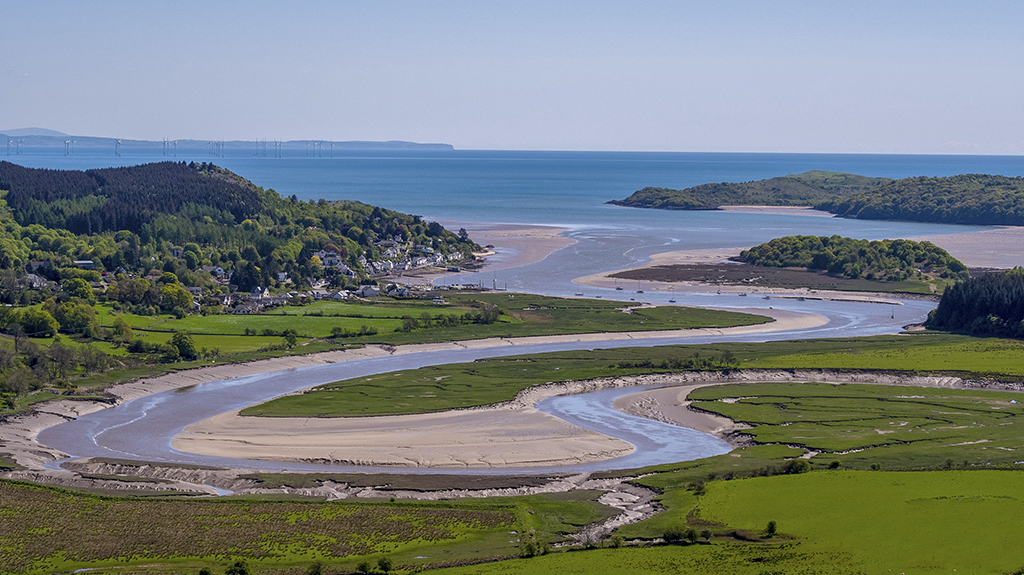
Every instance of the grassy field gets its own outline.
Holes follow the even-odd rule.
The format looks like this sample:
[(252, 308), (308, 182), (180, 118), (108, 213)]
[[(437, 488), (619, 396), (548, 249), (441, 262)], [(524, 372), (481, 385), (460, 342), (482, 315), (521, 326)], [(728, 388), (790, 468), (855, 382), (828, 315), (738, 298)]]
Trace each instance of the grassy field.
[(243, 415), (280, 416), (340, 416), (419, 413), (495, 403), (512, 399), (520, 390), (547, 382), (684, 370), (688, 362), (713, 367), (725, 365), (721, 357), (731, 357), (728, 367), (749, 369), (770, 368), (810, 368), (945, 373), (967, 376), (1018, 379), (1024, 375), (1024, 342), (938, 334), (919, 334), (860, 338), (637, 348), (567, 352), (499, 358), (396, 372), (326, 384), (304, 394), (288, 396), (243, 410)]
[(87, 569), (123, 573), (133, 568), (153, 572), (194, 572), (204, 565), (218, 572), (237, 558), (245, 558), (256, 571), (301, 569), (318, 560), (326, 563), (328, 572), (353, 571), (359, 561), (387, 555), (402, 570), (451, 562), (519, 555), (519, 533), (530, 532), (538, 541), (555, 542), (583, 525), (609, 517), (610, 510), (596, 502), (597, 492), (579, 491), (561, 494), (434, 503), (265, 501), (229, 498), (220, 500), (119, 498), (84, 494), (0, 480), (0, 573), (50, 573)]
[(726, 385), (701, 388), (690, 393), (693, 407), (720, 414), (753, 427), (743, 431), (758, 442), (795, 445), (821, 453), (811, 461), (825, 463), (838, 460), (843, 466), (864, 469), (876, 464), (884, 469), (932, 468), (948, 464), (958, 466), (1007, 465), (1024, 459), (1024, 393), (868, 385), (807, 383), (760, 383)]
[[(685, 573), (689, 574), (850, 573), (880, 573), (917, 574), (945, 573), (1008, 574), (1024, 567), (1024, 554), (1015, 537), (1024, 526), (1024, 473), (1013, 471), (882, 472), (824, 471), (812, 473), (709, 483), (703, 496), (676, 497), (675, 525), (687, 526), (687, 514), (691, 512), (690, 524), (700, 529), (710, 527), (715, 535), (710, 544), (585, 551), (436, 571), (440, 574), (584, 574), (595, 573), (626, 574)], [(736, 540), (737, 532), (757, 540), (769, 521), (776, 521), (780, 536), (751, 543)], [(648, 520), (671, 523), (666, 516)]]
[[(186, 330), (194, 334), (244, 335), (247, 329), (260, 333), (266, 330), (281, 331), (292, 328), (302, 337), (329, 337), (333, 328), (357, 330), (364, 325), (377, 329), (376, 335), (346, 338), (352, 341), (398, 344), (472, 339), (502, 336), (507, 337), (602, 332), (678, 329), (697, 327), (724, 327), (763, 323), (771, 320), (754, 315), (669, 306), (623, 313), (624, 302), (559, 298), (526, 294), (463, 292), (443, 293), (446, 303), (440, 305), (421, 300), (393, 300), (386, 298), (366, 303), (319, 302), (303, 307), (284, 306), (256, 315), (189, 316), (180, 320), (166, 320), (154, 327), (169, 330)], [(489, 324), (471, 323), (449, 327), (422, 327), (406, 332), (396, 332), (403, 324), (403, 317), (409, 317), (421, 321), (422, 315), (459, 317), (479, 309), (482, 304), (498, 306), (500, 312), (499, 321)]]

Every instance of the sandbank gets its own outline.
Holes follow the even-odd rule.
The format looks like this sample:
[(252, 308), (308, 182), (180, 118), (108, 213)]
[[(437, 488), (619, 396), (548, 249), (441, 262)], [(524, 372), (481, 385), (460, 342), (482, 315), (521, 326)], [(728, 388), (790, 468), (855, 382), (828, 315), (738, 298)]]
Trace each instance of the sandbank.
[[(616, 287), (625, 287), (631, 291), (636, 286), (643, 286), (645, 291), (719, 293), (728, 294), (750, 293), (754, 295), (769, 294), (773, 297), (798, 297), (802, 298), (838, 301), (854, 301), (895, 305), (901, 305), (899, 301), (889, 294), (869, 292), (857, 292), (800, 288), (757, 287), (738, 285), (720, 285), (689, 281), (667, 282), (613, 278), (611, 275), (625, 271), (672, 265), (701, 264), (744, 265), (728, 259), (739, 255), (745, 248), (718, 248), (714, 249), (683, 250), (653, 254), (649, 262), (624, 270), (615, 270), (581, 277), (573, 280), (577, 284), (593, 287), (612, 289)], [(760, 308), (750, 313), (765, 313)], [(898, 297), (909, 297), (906, 293)]]
[(996, 229), (973, 232), (911, 238), (915, 241), (928, 241), (942, 248), (969, 267), (981, 267), (1008, 268), (1016, 266), (1024, 266), (1024, 226), (1004, 226)]
[(189, 426), (173, 440), (172, 446), (181, 451), (216, 456), (268, 460), (379, 466), (465, 468), (547, 467), (584, 463), (625, 455), (635, 449), (629, 443), (580, 428), (530, 408), (507, 409), (492, 408), (412, 415), (352, 418), (274, 418), (242, 417), (236, 412), (222, 414)]
[(720, 210), (729, 212), (767, 214), (788, 215), (819, 217), (826, 217), (831, 218), (837, 216), (826, 211), (816, 210), (812, 207), (808, 206), (761, 206), (747, 205), (741, 206), (720, 206)]
[[(475, 255), (483, 261), (481, 267), (489, 271), (494, 271), (531, 264), (542, 260), (552, 253), (573, 244), (575, 240), (560, 235), (567, 229), (552, 226), (459, 222), (440, 222), (449, 230), (466, 229), (471, 239), (482, 246), (493, 246)], [(393, 279), (399, 283), (412, 284), (429, 283), (456, 273), (434, 268), (406, 272)]]

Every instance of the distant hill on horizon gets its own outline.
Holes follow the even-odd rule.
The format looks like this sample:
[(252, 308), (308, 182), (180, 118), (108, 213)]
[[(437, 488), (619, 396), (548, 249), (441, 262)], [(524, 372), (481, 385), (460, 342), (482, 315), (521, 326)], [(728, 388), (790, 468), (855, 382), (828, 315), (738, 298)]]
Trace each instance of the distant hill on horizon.
[(57, 131), (43, 128), (33, 127), (24, 128), (5, 130), (0, 130), (0, 134), (12, 137), (39, 136), (68, 137), (67, 134)]
[[(166, 145), (175, 145), (185, 148), (199, 148), (216, 145), (223, 150), (254, 150), (262, 145), (271, 156), (276, 146), (293, 150), (310, 146), (327, 153), (332, 145), (335, 150), (372, 149), (417, 149), (454, 150), (454, 145), (442, 143), (420, 143), (397, 140), (383, 141), (334, 141), (323, 139), (309, 139), (281, 141), (260, 139), (258, 143), (254, 140), (177, 139), (179, 140), (166, 140)], [(0, 138), (17, 139), (24, 147), (45, 148), (53, 147), (63, 149), (66, 141), (70, 139), (74, 146), (82, 148), (113, 147), (119, 140), (122, 147), (129, 148), (162, 149), (165, 145), (165, 140), (139, 140), (123, 138), (69, 135), (58, 131), (33, 127), (8, 130), (0, 130)]]

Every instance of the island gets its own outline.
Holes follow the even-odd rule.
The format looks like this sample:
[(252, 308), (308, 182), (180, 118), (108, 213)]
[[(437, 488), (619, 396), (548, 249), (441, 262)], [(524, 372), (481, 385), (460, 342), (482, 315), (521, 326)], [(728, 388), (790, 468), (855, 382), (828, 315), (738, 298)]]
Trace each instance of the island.
[(843, 217), (879, 220), (898, 220), (937, 223), (984, 225), (1024, 225), (1024, 178), (979, 174), (968, 174), (945, 177), (916, 177), (899, 179), (875, 178), (835, 172), (811, 171), (805, 173), (743, 183), (711, 183), (680, 190), (657, 187), (646, 187), (621, 200), (611, 200), (609, 204), (631, 207), (676, 210), (715, 210), (727, 206), (750, 205), (779, 206), (807, 206)]

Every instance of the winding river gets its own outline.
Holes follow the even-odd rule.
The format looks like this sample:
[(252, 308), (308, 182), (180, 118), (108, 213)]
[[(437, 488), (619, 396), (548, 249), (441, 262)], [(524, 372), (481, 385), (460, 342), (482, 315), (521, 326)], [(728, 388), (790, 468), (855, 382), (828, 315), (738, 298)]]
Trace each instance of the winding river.
[[(39, 442), (74, 457), (101, 457), (267, 470), (460, 474), (514, 474), (593, 471), (630, 468), (696, 459), (729, 452), (729, 445), (712, 435), (619, 412), (610, 406), (616, 398), (645, 389), (638, 387), (611, 389), (577, 395), (553, 397), (538, 404), (538, 409), (579, 426), (626, 441), (637, 448), (629, 455), (603, 461), (562, 467), (481, 469), (371, 467), (290, 463), (212, 457), (174, 450), (170, 441), (188, 425), (225, 412), (249, 406), (294, 391), (339, 380), (401, 370), (494, 357), (559, 351), (735, 341), (740, 342), (874, 335), (898, 332), (907, 323), (922, 320), (934, 304), (926, 301), (904, 299), (899, 307), (868, 303), (774, 298), (770, 300), (743, 301), (748, 305), (760, 303), (780, 309), (819, 314), (829, 319), (827, 323), (813, 328), (765, 333), (593, 342), (570, 342), (414, 353), (327, 364), (204, 383), (192, 387), (149, 395), (43, 430), (38, 437)], [(749, 298), (712, 294), (694, 294), (690, 297), (721, 307)], [(622, 292), (603, 290), (604, 298), (625, 297)], [(645, 299), (669, 298), (669, 294), (645, 294)], [(60, 466), (60, 460), (49, 465)]]

